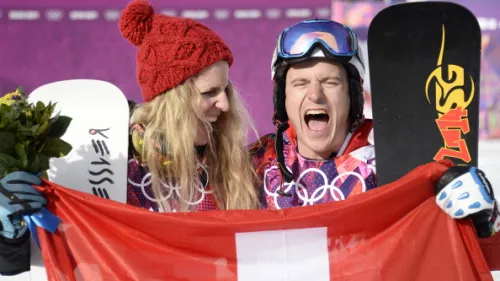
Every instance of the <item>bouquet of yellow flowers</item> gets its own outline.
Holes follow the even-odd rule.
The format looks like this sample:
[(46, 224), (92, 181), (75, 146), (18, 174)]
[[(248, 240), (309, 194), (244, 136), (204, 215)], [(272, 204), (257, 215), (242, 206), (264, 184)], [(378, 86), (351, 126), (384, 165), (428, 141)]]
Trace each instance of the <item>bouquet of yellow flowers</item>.
[(15, 92), (7, 94), (0, 98), (0, 179), (13, 171), (24, 171), (37, 174), (41, 173), (43, 178), (47, 178), (47, 172), (50, 158), (56, 158), (63, 157), (69, 153), (72, 148), (70, 144), (61, 139), (72, 121), (71, 117), (57, 115), (53, 116), (56, 104), (50, 103), (47, 105), (40, 101), (35, 104), (28, 101), (27, 96), (20, 86)]

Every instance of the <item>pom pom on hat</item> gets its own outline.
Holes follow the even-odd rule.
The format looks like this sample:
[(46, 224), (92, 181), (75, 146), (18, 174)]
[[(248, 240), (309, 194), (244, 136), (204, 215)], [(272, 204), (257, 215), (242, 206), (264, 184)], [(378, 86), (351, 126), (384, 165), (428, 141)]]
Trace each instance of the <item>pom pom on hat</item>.
[(145, 0), (135, 0), (129, 3), (122, 13), (119, 20), (119, 27), (123, 37), (125, 38), (134, 45), (136, 46), (140, 46), (146, 34), (149, 33), (152, 27), (152, 23), (154, 14), (154, 10), (152, 6)]
[(138, 48), (136, 74), (145, 102), (149, 101), (169, 90), (178, 86), (210, 65), (224, 59), (230, 66), (233, 62), (233, 56), (231, 51), (219, 35), (206, 26), (192, 19), (172, 17), (161, 14), (155, 14), (151, 5), (145, 0), (133, 0), (122, 12), (118, 25), (123, 37)]

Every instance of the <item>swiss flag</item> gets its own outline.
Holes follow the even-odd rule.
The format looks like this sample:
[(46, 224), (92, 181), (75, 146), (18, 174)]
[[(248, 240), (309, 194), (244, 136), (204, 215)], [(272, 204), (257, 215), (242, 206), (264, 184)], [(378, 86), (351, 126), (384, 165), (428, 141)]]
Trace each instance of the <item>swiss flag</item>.
[[(284, 280), (346, 281), (357, 280), (493, 280), (472, 226), (468, 221), (454, 221), (435, 205), (434, 182), (452, 163), (448, 161), (440, 161), (418, 167), (398, 181), (363, 194), (354, 196), (345, 201), (281, 210), (217, 211), (190, 213), (155, 213), (68, 189), (45, 181), (44, 192), (49, 198), (49, 209), (63, 221), (55, 235), (39, 229), (42, 253), (50, 281), (81, 280), (142, 280), (146, 281), (171, 280), (277, 281)], [(498, 239), (487, 247), (499, 245)]]

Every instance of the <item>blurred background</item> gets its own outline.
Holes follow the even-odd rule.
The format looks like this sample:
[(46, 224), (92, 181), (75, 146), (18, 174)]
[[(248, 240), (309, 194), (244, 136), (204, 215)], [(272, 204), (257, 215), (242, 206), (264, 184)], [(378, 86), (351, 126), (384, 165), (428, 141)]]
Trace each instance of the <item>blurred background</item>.
[[(122, 38), (117, 27), (117, 20), (123, 7), (127, 4), (129, 0), (88, 0), (84, 1), (70, 0), (1, 0), (0, 5), (0, 31), (2, 36), (0, 47), (0, 93), (7, 93), (21, 84), (28, 92), (44, 84), (60, 80), (81, 78), (106, 80), (118, 86), (132, 100), (141, 101), (140, 90), (135, 79), (135, 48)], [(376, 13), (388, 5), (411, 1), (311, 0), (209, 0), (150, 0), (158, 13), (197, 19), (217, 31), (234, 51), (236, 61), (231, 71), (231, 77), (247, 101), (260, 133), (264, 134), (272, 131), (271, 117), (272, 111), (270, 69), (271, 57), (277, 36), (282, 29), (298, 21), (313, 17), (330, 18), (350, 26), (358, 33), (365, 53), (368, 26)], [(496, 0), (454, 0), (468, 8), (478, 17), (483, 33), (483, 54), (481, 80), (481, 105), (480, 132), (482, 140), (500, 140), (500, 2)], [(371, 117), (370, 82), (367, 76), (365, 87), (366, 114)]]
[[(118, 86), (130, 99), (140, 102), (141, 97), (135, 74), (135, 48), (120, 36), (117, 23), (120, 13), (129, 0), (1, 0), (0, 5), (0, 94), (9, 93), (21, 84), (29, 92), (46, 83), (69, 79), (96, 79), (108, 81)], [(219, 33), (233, 50), (235, 57), (235, 63), (230, 76), (244, 97), (257, 126), (260, 135), (272, 132), (272, 86), (270, 78), (271, 59), (277, 36), (282, 29), (301, 20), (309, 18), (330, 18), (351, 26), (360, 37), (366, 58), (366, 41), (368, 26), (378, 11), (390, 5), (409, 1), (380, 1), (300, 0), (150, 0), (157, 13), (193, 18), (202, 22)], [(500, 155), (500, 0), (457, 0), (449, 1), (464, 5), (476, 15), (482, 30), (482, 43), (480, 115), (480, 151), (479, 166), (489, 175), (500, 197), (500, 166), (497, 161)], [(365, 91), (366, 115), (371, 117), (370, 81), (366, 78)]]

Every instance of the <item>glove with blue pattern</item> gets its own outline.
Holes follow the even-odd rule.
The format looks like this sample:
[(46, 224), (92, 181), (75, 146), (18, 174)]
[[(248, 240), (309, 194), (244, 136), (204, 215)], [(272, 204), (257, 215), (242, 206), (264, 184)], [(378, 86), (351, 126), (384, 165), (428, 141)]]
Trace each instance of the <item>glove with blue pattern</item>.
[(493, 189), (490, 183), (483, 172), (479, 169), (475, 167), (459, 166), (454, 166), (447, 170), (441, 177), (436, 185), (436, 203), (442, 210), (450, 216), (455, 219), (471, 218), (480, 237), (487, 237), (491, 235), (493, 231), (493, 225), (492, 221), (497, 210)]

